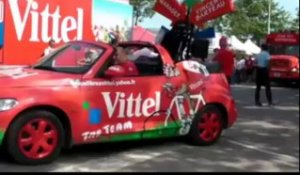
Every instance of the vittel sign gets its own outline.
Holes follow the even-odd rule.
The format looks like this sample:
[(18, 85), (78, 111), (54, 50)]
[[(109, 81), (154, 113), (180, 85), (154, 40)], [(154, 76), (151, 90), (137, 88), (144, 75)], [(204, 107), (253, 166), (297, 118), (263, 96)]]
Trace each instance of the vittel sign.
[[(73, 14), (66, 15), (62, 15), (62, 9), (59, 4), (51, 3), (44, 3), (47, 1), (33, 0), (8, 0), (8, 7), (12, 17), (12, 22), (14, 26), (16, 36), (18, 41), (26, 40), (32, 42), (48, 42), (52, 38), (57, 42), (67, 42), (71, 40), (79, 40), (83, 39), (84, 9), (79, 7), (73, 10), (67, 9)], [(25, 7), (23, 4), (21, 7), (20, 3), (25, 3)], [(25, 32), (29, 32), (29, 34), (25, 35)]]

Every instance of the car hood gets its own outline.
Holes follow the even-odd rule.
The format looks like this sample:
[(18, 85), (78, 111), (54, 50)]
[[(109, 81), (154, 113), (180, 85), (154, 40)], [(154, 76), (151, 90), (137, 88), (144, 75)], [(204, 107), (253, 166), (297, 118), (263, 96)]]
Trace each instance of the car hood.
[(76, 80), (81, 78), (81, 75), (76, 75), (63, 73), (59, 73), (51, 71), (38, 70), (30, 68), (26, 66), (18, 66), (16, 67), (0, 67), (0, 88), (16, 88), (37, 87), (49, 87), (66, 86), (70, 86), (72, 80)]

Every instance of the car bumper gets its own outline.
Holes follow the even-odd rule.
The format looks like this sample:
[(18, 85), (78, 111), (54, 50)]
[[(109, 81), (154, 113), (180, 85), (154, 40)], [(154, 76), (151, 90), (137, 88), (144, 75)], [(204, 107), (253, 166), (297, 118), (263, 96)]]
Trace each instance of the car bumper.
[(14, 118), (15, 114), (11, 111), (7, 111), (5, 112), (0, 112), (0, 147), (3, 143), (4, 137), (6, 132)]
[(270, 74), (270, 78), (273, 80), (285, 80), (298, 81), (299, 79), (299, 72), (280, 72), (272, 71)]
[(227, 128), (231, 128), (236, 122), (238, 118), (238, 112), (235, 101), (232, 99), (228, 107), (228, 123)]

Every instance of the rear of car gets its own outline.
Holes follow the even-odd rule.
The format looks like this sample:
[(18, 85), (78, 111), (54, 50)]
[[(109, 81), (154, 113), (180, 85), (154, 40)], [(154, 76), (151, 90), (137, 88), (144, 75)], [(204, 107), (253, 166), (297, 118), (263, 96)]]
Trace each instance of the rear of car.
[(270, 70), (269, 75), (271, 80), (273, 81), (287, 83), (295, 83), (293, 82), (299, 83), (299, 33), (291, 32), (281, 32), (277, 33), (273, 33), (267, 36), (267, 43), (270, 47), (270, 53), (272, 56), (270, 63)]
[(276, 56), (272, 56), (272, 58), (270, 64), (270, 77), (272, 81), (281, 82), (286, 82), (284, 83), (293, 82), (298, 82), (299, 78), (299, 60), (297, 57), (293, 56), (278, 55)]

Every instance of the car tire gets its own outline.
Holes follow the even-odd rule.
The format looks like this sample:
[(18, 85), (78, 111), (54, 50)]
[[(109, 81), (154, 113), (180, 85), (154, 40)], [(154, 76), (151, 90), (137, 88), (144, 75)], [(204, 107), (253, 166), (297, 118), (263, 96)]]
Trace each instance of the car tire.
[(218, 107), (213, 105), (208, 105), (210, 106), (203, 107), (205, 108), (201, 111), (197, 113), (192, 124), (191, 129), (188, 135), (188, 139), (193, 145), (202, 146), (209, 146), (215, 144), (219, 139), (222, 134), (224, 126), (223, 118), (222, 117), (222, 113)]
[(64, 134), (63, 126), (59, 120), (55, 115), (50, 112), (46, 111), (31, 111), (23, 114), (18, 117), (12, 124), (8, 131), (6, 138), (6, 145), (8, 153), (15, 161), (21, 164), (28, 165), (35, 165), (48, 164), (52, 162), (57, 159), (60, 153), (63, 146)]

